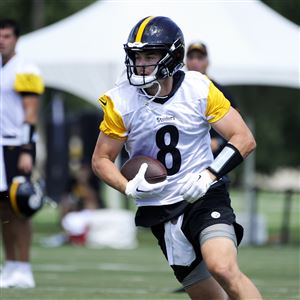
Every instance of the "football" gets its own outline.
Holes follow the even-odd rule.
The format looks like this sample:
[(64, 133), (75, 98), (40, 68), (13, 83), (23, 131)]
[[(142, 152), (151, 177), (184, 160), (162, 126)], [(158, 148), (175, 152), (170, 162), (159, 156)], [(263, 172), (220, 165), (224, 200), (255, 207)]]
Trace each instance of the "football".
[(145, 175), (145, 179), (150, 183), (156, 183), (161, 182), (165, 180), (167, 176), (167, 171), (163, 164), (159, 161), (158, 160), (151, 157), (140, 155), (142, 156), (136, 156), (126, 161), (123, 166), (122, 166), (120, 171), (121, 173), (128, 181), (134, 178), (138, 172), (140, 168), (140, 167), (143, 163), (147, 163), (148, 165), (147, 171), (146, 171)]

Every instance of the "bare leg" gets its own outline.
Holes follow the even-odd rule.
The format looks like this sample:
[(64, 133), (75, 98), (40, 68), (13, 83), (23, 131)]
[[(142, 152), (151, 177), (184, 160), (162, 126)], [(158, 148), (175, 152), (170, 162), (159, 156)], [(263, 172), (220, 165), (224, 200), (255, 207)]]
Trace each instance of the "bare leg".
[(237, 261), (237, 252), (233, 241), (227, 238), (220, 238), (222, 237), (208, 240), (202, 245), (201, 250), (203, 258), (206, 263), (208, 270), (224, 289), (232, 300), (239, 300), (243, 299), (248, 300), (259, 300), (263, 298), (253, 283), (239, 269)]
[(17, 259), (15, 249), (16, 251), (14, 241), (15, 241), (14, 226), (14, 216), (12, 211), (11, 210), (8, 202), (1, 199), (0, 204), (0, 210), (1, 224), (2, 230), (3, 248), (5, 256), (5, 260), (15, 261)]
[(207, 279), (199, 282), (185, 289), (186, 291), (189, 295), (191, 299), (196, 300), (227, 300), (228, 298), (225, 292), (216, 280), (212, 277), (211, 277)]
[(31, 221), (30, 219), (20, 218), (16, 217), (14, 221), (15, 229), (16, 246), (18, 250), (18, 261), (25, 262), (29, 262), (30, 258), (30, 254), (31, 240), (32, 234)]
[(5, 255), (5, 260), (13, 261), (17, 261), (28, 262), (31, 243), (32, 230), (31, 229), (31, 221), (28, 219), (21, 218), (16, 215), (11, 209), (9, 203), (2, 201), (0, 208), (1, 214), (1, 222), (3, 243)]

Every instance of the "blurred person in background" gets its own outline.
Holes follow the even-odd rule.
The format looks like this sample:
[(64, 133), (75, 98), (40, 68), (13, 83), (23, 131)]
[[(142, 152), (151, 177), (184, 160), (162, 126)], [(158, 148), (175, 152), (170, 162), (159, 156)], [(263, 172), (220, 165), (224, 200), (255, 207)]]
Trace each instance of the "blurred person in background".
[[(231, 107), (230, 103), (208, 78), (198, 72), (184, 72), (180, 70), (183, 65), (185, 48), (183, 32), (170, 18), (160, 16), (141, 19), (132, 29), (124, 48), (126, 56), (127, 79), (100, 97), (99, 101), (104, 112), (104, 118), (100, 126), (101, 131), (94, 152), (92, 162), (93, 170), (104, 182), (124, 194), (138, 206), (135, 219), (136, 226), (150, 227), (176, 277), (192, 299), (228, 299), (227, 295), (232, 299), (261, 299), (260, 293), (248, 277), (240, 271), (237, 259), (237, 248), (243, 236), (243, 228), (236, 222), (227, 188), (221, 178), (239, 165), (256, 146), (253, 135), (237, 111)], [(148, 165), (144, 162), (134, 178), (128, 181), (120, 172), (114, 162), (125, 144), (130, 158), (140, 154), (159, 159), (166, 168), (168, 174), (167, 179), (162, 182), (151, 184), (145, 180), (145, 175)], [(229, 141), (215, 160), (211, 151), (209, 131), (211, 125)]]
[(100, 196), (99, 188), (99, 184), (94, 179), (94, 175), (91, 168), (90, 164), (82, 163), (77, 171), (70, 175), (70, 179), (67, 186), (66, 190), (62, 197), (61, 201), (59, 202), (60, 214), (61, 220), (67, 213), (71, 212), (83, 210), (85, 209), (92, 210), (104, 208), (104, 204)]
[[(209, 65), (209, 60), (207, 47), (204, 43), (199, 41), (200, 42), (194, 42), (189, 45), (187, 49), (186, 56), (186, 69), (189, 71), (196, 71), (201, 73), (207, 75), (214, 84), (223, 94), (230, 102), (232, 107), (237, 108), (236, 104), (232, 95), (226, 88), (216, 81), (208, 76), (207, 72)], [(228, 142), (211, 127), (210, 133), (211, 137), (211, 146), (215, 158), (219, 154), (226, 144)]]
[[(84, 114), (84, 119), (84, 127), (81, 122), (73, 122), (72, 128), (73, 132), (70, 134), (68, 150), (69, 148), (68, 174), (64, 176), (68, 179), (57, 204), (59, 215), (59, 224), (63, 231), (53, 235), (41, 239), (41, 244), (46, 247), (58, 247), (64, 244), (84, 245), (88, 231), (85, 225), (91, 213), (104, 208), (104, 202), (100, 194), (100, 182), (93, 172), (90, 165), (91, 156), (86, 145), (81, 137), (84, 132), (88, 133), (90, 139), (89, 143), (94, 143), (92, 137), (96, 134), (91, 134), (91, 122), (87, 123), (87, 118), (91, 119), (91, 114)], [(72, 220), (67, 222), (67, 229), (65, 220)], [(86, 132), (85, 127), (89, 129), (89, 132)], [(76, 215), (76, 222), (73, 221), (75, 217)], [(80, 228), (77, 227), (80, 222)]]
[[(80, 228), (78, 233), (78, 222), (85, 224), (92, 212), (104, 208), (104, 202), (100, 196), (99, 187), (99, 181), (95, 180), (97, 178), (92, 171), (90, 163), (83, 161), (80, 165), (78, 170), (74, 171), (71, 175), (67, 187), (67, 189), (63, 195), (58, 207), (60, 211), (60, 225), (64, 228), (66, 237), (65, 242), (77, 245), (84, 245), (85, 243), (88, 232), (88, 228)], [(72, 222), (68, 222), (68, 229), (66, 232), (66, 220), (70, 218), (70, 216), (76, 216), (77, 223), (72, 226)], [(71, 234), (73, 228), (77, 234)]]
[(38, 117), (38, 108), (39, 96), (44, 92), (44, 86), (38, 68), (24, 60), (15, 50), (20, 32), (18, 24), (14, 20), (6, 19), (0, 21), (0, 39), (1, 95), (0, 150), (0, 211), (2, 235), (4, 254), (4, 264), (0, 276), (0, 288), (16, 287), (19, 288), (31, 288), (35, 287), (35, 281), (32, 272), (30, 260), (30, 251), (32, 239), (31, 219), (17, 215), (13, 209), (13, 198), (15, 191), (11, 191), (12, 182), (15, 177), (20, 176), (30, 177), (34, 166), (36, 146), (36, 133), (35, 129)]

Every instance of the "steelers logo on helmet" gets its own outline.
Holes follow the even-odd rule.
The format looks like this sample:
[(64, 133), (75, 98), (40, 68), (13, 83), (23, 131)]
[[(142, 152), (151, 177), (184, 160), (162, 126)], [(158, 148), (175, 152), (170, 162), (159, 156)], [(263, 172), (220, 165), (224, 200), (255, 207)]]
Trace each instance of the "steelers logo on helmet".
[(43, 204), (43, 192), (42, 188), (39, 183), (32, 183), (28, 178), (21, 176), (14, 178), (10, 186), (9, 193), (9, 198), (11, 206), (13, 210), (16, 215), (26, 217), (30, 217), (42, 208)]
[[(150, 16), (141, 20), (134, 26), (129, 35), (127, 43), (123, 45), (126, 53), (125, 63), (127, 72), (127, 77), (131, 85), (143, 88), (151, 87), (157, 80), (172, 76), (183, 66), (184, 52), (185, 47), (183, 34), (180, 28), (169, 18), (161, 16)], [(155, 50), (161, 51), (162, 57), (154, 66), (154, 71), (149, 75), (137, 75), (137, 67), (135, 63), (135, 53), (142, 51), (152, 51)], [(148, 67), (148, 65), (143, 67)]]

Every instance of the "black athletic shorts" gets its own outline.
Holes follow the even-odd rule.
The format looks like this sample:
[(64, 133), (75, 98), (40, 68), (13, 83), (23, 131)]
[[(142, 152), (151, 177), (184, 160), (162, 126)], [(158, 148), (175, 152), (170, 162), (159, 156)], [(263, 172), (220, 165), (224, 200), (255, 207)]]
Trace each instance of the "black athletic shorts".
[[(183, 280), (202, 260), (199, 237), (201, 231), (210, 226), (216, 224), (222, 224), (233, 225), (236, 233), (237, 244), (240, 244), (243, 234), (243, 227), (236, 223), (236, 218), (230, 203), (231, 202), (225, 184), (214, 189), (210, 189), (204, 197), (194, 203), (187, 206), (183, 212), (183, 216), (181, 230), (185, 237), (192, 246), (196, 256), (193, 262), (188, 266), (171, 265), (175, 275), (179, 282), (182, 282)], [(165, 237), (165, 222), (151, 227), (152, 232), (157, 239), (158, 243), (168, 261)]]

